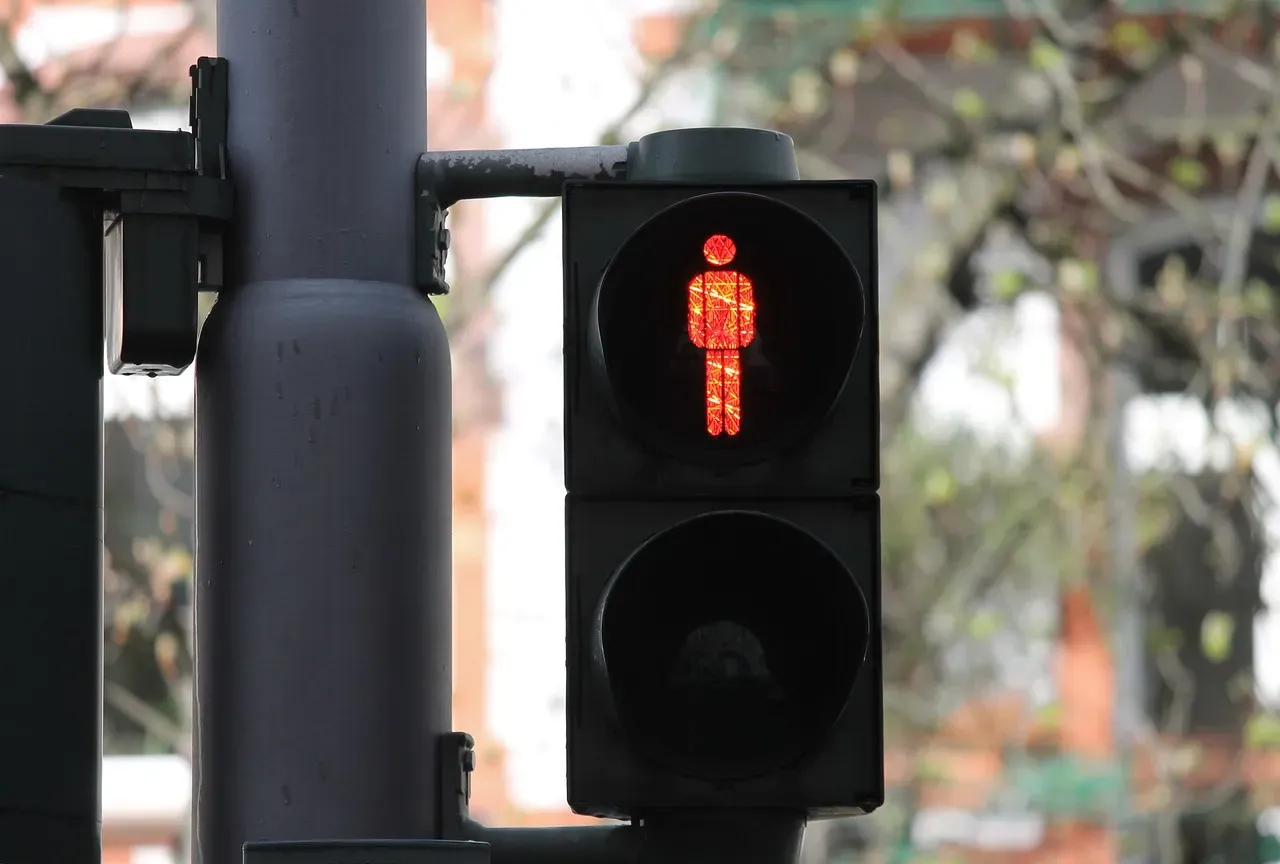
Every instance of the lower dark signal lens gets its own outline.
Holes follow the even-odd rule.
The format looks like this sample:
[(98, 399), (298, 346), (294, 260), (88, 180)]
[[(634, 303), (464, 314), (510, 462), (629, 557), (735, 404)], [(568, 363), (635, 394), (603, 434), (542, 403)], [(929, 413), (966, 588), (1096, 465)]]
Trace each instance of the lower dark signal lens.
[(604, 596), (599, 615), (601, 655), (622, 726), (635, 745), (677, 772), (704, 779), (728, 779), (757, 776), (790, 764), (819, 743), (843, 712), (868, 646), (868, 606), (850, 573), (821, 541), (785, 521), (759, 513), (733, 511), (696, 517), (654, 536), (619, 569)]

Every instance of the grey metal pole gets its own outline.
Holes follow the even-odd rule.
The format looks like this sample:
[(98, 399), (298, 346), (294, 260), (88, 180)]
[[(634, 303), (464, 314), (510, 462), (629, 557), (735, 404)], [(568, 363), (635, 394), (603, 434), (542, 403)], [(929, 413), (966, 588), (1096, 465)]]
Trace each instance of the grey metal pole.
[(101, 212), (95, 206), (51, 185), (0, 176), (0, 368), (6, 373), (0, 403), (0, 661), (0, 861), (36, 864), (96, 864), (100, 859), (103, 632), (102, 610), (103, 520)]
[(425, 3), (419, 0), (221, 0), (218, 17), (219, 53), (229, 61), (229, 165), (237, 192), (235, 231), (228, 239), (227, 283), (204, 329), (197, 359), (197, 502), (195, 846), (202, 864), (238, 864), (246, 840), (437, 838), (437, 740), (450, 727), (450, 374), (446, 336), (432, 304), (413, 287), (414, 170), (426, 133)]

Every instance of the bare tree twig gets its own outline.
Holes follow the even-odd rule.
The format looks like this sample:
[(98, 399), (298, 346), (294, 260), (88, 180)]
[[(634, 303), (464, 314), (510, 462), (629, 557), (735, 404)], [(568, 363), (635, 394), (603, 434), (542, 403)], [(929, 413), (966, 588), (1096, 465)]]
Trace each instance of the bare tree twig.
[[(145, 479), (151, 492), (162, 505), (181, 517), (189, 519), (194, 518), (195, 505), (193, 496), (174, 486), (166, 476), (160, 455), (150, 441), (142, 439), (136, 432), (125, 427), (125, 433), (134, 449), (143, 456), (144, 462)], [(166, 421), (157, 418), (153, 423), (163, 423)]]
[(190, 736), (179, 726), (153, 707), (140, 699), (127, 689), (112, 681), (105, 681), (104, 686), (104, 698), (107, 703), (185, 758), (190, 759), (192, 754)]
[(1272, 92), (1280, 83), (1275, 73), (1264, 65), (1246, 56), (1230, 50), (1217, 41), (1204, 34), (1196, 34), (1191, 37), (1191, 44), (1197, 54), (1213, 60), (1229, 68), (1243, 81), (1266, 93)]
[[(1242, 180), (1226, 242), (1219, 295), (1223, 307), (1236, 304), (1245, 280), (1256, 219), (1271, 171), (1276, 159), (1276, 137), (1280, 132), (1280, 87), (1272, 89), (1256, 141)], [(1216, 337), (1219, 350), (1224, 348), (1233, 328), (1227, 316), (1220, 313), (1217, 324)], [(1272, 60), (1280, 60), (1280, 45), (1271, 45)]]
[[(549, 199), (540, 206), (536, 214), (513, 241), (505, 248), (477, 279), (460, 287), (459, 296), (468, 298), (463, 302), (449, 307), (446, 324), (451, 330), (466, 325), (463, 323), (488, 301), (495, 285), (526, 249), (538, 239), (560, 207), (559, 199)], [(658, 64), (644, 80), (632, 101), (605, 129), (599, 137), (599, 143), (610, 143), (624, 136), (628, 127), (637, 116), (649, 106), (655, 97), (672, 77), (684, 68), (700, 50), (693, 28), (687, 28), (680, 43), (671, 55)]]
[(47, 99), (47, 95), (36, 76), (34, 71), (22, 58), (17, 49), (11, 21), (2, 21), (0, 25), (0, 66), (13, 90), (14, 101), (20, 107), (25, 106), (37, 99), (43, 104)]

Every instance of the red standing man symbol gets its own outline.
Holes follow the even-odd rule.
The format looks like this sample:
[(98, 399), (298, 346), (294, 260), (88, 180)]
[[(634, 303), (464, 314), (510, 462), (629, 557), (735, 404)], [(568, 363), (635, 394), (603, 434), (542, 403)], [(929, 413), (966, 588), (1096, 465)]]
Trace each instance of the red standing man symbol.
[[(752, 281), (745, 275), (733, 269), (707, 269), (688, 284), (688, 332), (693, 345), (705, 349), (706, 413), (706, 430), (712, 436), (739, 434), (741, 426), (741, 372), (740, 349), (747, 347), (755, 338), (756, 320)], [(715, 268), (722, 268), (731, 263), (736, 255), (736, 245), (727, 235), (715, 234), (705, 241), (702, 251), (707, 262)]]

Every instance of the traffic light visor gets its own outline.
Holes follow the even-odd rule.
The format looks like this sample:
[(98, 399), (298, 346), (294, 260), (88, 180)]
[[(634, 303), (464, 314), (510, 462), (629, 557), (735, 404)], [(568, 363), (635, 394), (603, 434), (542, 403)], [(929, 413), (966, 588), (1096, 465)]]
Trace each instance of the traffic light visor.
[(836, 240), (820, 225), (790, 205), (757, 193), (727, 192), (698, 195), (667, 208), (646, 222), (623, 244), (604, 273), (596, 297), (592, 326), (597, 361), (622, 422), (668, 454), (693, 460), (763, 458), (809, 433), (829, 412), (846, 382), (862, 333), (866, 302), (858, 273)]
[(731, 511), (696, 517), (655, 535), (617, 570), (598, 610), (599, 657), (623, 728), (633, 745), (674, 771), (705, 780), (754, 777), (790, 765), (819, 744), (843, 713), (868, 648), (870, 610), (858, 584), (833, 552), (809, 533), (783, 520), (755, 512)]

